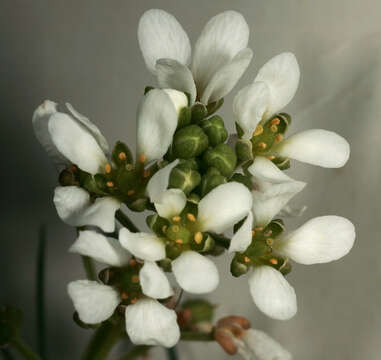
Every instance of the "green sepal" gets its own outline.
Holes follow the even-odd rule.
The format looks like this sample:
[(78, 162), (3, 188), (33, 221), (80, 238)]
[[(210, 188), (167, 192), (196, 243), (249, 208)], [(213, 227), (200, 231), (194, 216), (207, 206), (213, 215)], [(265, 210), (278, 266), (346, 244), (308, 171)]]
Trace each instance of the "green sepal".
[(152, 86), (146, 86), (144, 90), (144, 95), (145, 95), (150, 91), (156, 88)]
[(152, 215), (151, 215), (146, 218), (146, 222), (147, 224), (156, 235), (160, 237), (165, 237), (165, 233), (163, 230), (167, 227), (169, 226), (169, 222), (167, 219), (160, 217), (157, 213)]
[(271, 160), (280, 170), (286, 170), (290, 168), (291, 164), (290, 159), (288, 158), (278, 156)]
[[(283, 257), (272, 254), (271, 254), (261, 258), (260, 262), (264, 265), (270, 266), (279, 271), (284, 275), (286, 275), (291, 272), (292, 268), (292, 266), (288, 259), (283, 258)], [(273, 260), (276, 260), (276, 263), (273, 262)]]
[(212, 190), (216, 187), (227, 182), (227, 180), (217, 169), (212, 167), (208, 169), (207, 173), (202, 177), (200, 189), (201, 191), (201, 196), (203, 197)]
[(78, 312), (75, 311), (73, 314), (73, 321), (80, 327), (84, 329), (93, 329), (98, 328), (101, 324), (102, 323), (94, 324), (88, 324), (83, 322), (79, 317)]
[(182, 309), (186, 310), (188, 308), (191, 312), (191, 324), (196, 324), (202, 322), (211, 322), (213, 319), (215, 306), (206, 300), (202, 299), (193, 299), (185, 301), (182, 305)]
[(212, 117), (201, 122), (200, 125), (208, 137), (210, 146), (216, 146), (219, 144), (223, 143), (227, 140), (228, 136), (228, 133), (224, 125), (224, 121), (223, 120), (220, 116), (216, 115)]
[(236, 144), (235, 148), (237, 157), (239, 162), (242, 163), (253, 159), (253, 152), (252, 145), (251, 141), (243, 139), (239, 139)]
[(186, 126), (190, 124), (192, 115), (191, 112), (191, 108), (189, 107), (184, 107), (180, 110), (178, 120), (178, 129)]
[(181, 190), (187, 195), (195, 188), (200, 184), (201, 180), (201, 175), (197, 171), (192, 168), (194, 165), (193, 163), (187, 164), (186, 163), (182, 164), (181, 163), (175, 167), (172, 171), (170, 175), (169, 184), (169, 188), (176, 188)]
[(268, 236), (275, 239), (277, 237), (285, 231), (285, 227), (283, 221), (280, 219), (274, 219), (276, 220), (272, 220), (266, 227), (263, 232), (263, 234), (267, 234), (271, 232), (270, 236), (269, 234)]
[(207, 149), (208, 145), (208, 137), (199, 126), (195, 125), (190, 125), (183, 128), (176, 132), (173, 141), (173, 153), (177, 158), (188, 159), (193, 158), (203, 153)]
[(0, 347), (5, 346), (15, 338), (17, 338), (21, 327), (23, 323), (23, 315), (22, 311), (14, 307), (10, 306), (0, 306)]
[(66, 168), (60, 172), (58, 181), (61, 186), (71, 186), (76, 185), (77, 182), (76, 175), (71, 169), (67, 168)]
[[(132, 164), (133, 162), (133, 158), (132, 153), (128, 146), (124, 143), (120, 141), (118, 141), (115, 145), (112, 152), (112, 160), (113, 162), (117, 167), (121, 167), (126, 165), (127, 164)], [(125, 159), (121, 159), (120, 156), (121, 152), (122, 153), (126, 154)]]
[(176, 242), (170, 242), (166, 244), (166, 257), (172, 260), (176, 259), (179, 255), (180, 256), (183, 251), (183, 245), (175, 243)]
[(231, 177), (230, 181), (232, 181), (240, 183), (244, 185), (245, 185), (251, 192), (253, 188), (253, 184), (250, 177), (242, 174), (236, 173)]
[(245, 274), (249, 271), (249, 265), (246, 264), (243, 260), (241, 256), (238, 255), (240, 254), (236, 254), (233, 259), (231, 263), (230, 269), (231, 273), (234, 277), (238, 277)]
[(205, 107), (207, 107), (208, 115), (209, 116), (216, 112), (223, 104), (224, 102), (224, 98), (222, 98), (216, 102), (210, 103)]
[(195, 193), (191, 193), (191, 195), (190, 193), (187, 199), (187, 201), (193, 204), (198, 204), (200, 200), (200, 196), (199, 195)]
[(207, 116), (208, 112), (208, 111), (205, 105), (199, 102), (197, 102), (192, 106), (191, 111), (191, 122), (195, 124), (197, 124), (199, 123)]
[[(89, 173), (83, 171), (79, 171), (78, 176), (81, 187), (85, 189), (90, 193), (92, 193), (98, 195), (103, 195), (107, 194), (107, 192), (102, 190), (107, 190), (106, 181), (104, 177), (100, 178), (102, 179), (101, 183), (102, 187), (101, 189), (95, 178), (96, 175), (94, 176)], [(99, 182), (99, 175), (97, 178)]]
[(97, 188), (101, 190), (106, 192), (108, 191), (107, 182), (108, 181), (105, 175), (101, 174), (95, 174), (94, 176), (94, 180)]
[(210, 167), (214, 167), (214, 168), (218, 169), (221, 175), (228, 177), (232, 174), (235, 169), (237, 163), (237, 159), (236, 155), (234, 151), (231, 147), (226, 144), (218, 144), (215, 148), (211, 148), (206, 151), (203, 157), (204, 162)]
[(236, 121), (235, 124), (237, 135), (240, 138), (242, 138), (243, 134), (244, 136), (244, 131)]
[(132, 189), (136, 194), (136, 188), (137, 184), (139, 184), (140, 180), (137, 173), (135, 172), (136, 171), (123, 169), (124, 170), (120, 171), (116, 179), (116, 184), (118, 188), (124, 196), (130, 197), (129, 193)]

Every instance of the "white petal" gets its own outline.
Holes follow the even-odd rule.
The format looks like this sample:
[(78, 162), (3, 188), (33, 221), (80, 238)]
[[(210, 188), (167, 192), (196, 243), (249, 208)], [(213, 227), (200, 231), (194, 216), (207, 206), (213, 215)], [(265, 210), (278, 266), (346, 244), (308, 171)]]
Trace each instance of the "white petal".
[(91, 202), (89, 193), (81, 188), (74, 186), (68, 186), (64, 187), (56, 187), (53, 200), (59, 217), (66, 223), (72, 226), (78, 227), (88, 225), (98, 226), (100, 228), (105, 232), (113, 232), (115, 228), (115, 213), (120, 207), (120, 203), (118, 200), (111, 197), (105, 197), (96, 199), (95, 202)]
[(158, 345), (166, 347), (173, 347), (180, 340), (180, 331), (177, 322), (177, 317), (175, 311), (167, 308), (155, 300), (147, 298), (146, 299), (142, 299), (133, 305), (127, 306), (125, 314), (126, 320), (126, 330), (129, 337), (132, 342), (137, 345)]
[(261, 311), (268, 316), (274, 319), (283, 320), (287, 320), (293, 317), (297, 311), (297, 304), (296, 295), (294, 289), (287, 281), (281, 273), (275, 269), (269, 266), (260, 266), (255, 268), (249, 279), (250, 292), (254, 302)]
[(175, 108), (178, 115), (182, 109), (187, 106), (188, 106), (188, 99), (186, 95), (182, 92), (174, 89), (163, 89), (165, 92), (170, 98)]
[(144, 265), (140, 271), (139, 274), (140, 283), (144, 294), (152, 298), (159, 299), (164, 299), (169, 297), (173, 295), (173, 291), (167, 278), (163, 270), (154, 262), (145, 261)]
[(80, 319), (87, 324), (96, 324), (108, 319), (113, 313), (120, 301), (119, 293), (114, 289), (112, 287), (100, 284), (95, 281), (83, 280), (78, 280), (68, 283), (68, 293), (73, 302), (75, 308), (78, 313)]
[(264, 82), (255, 82), (239, 91), (234, 99), (233, 106), (233, 111), (235, 119), (244, 132), (243, 138), (247, 139), (251, 138), (256, 127), (261, 120), (268, 106), (270, 95), (269, 87)]
[(291, 360), (292, 358), (291, 354), (285, 349), (276, 341), (264, 332), (259, 330), (253, 329), (251, 328), (244, 332), (242, 339), (253, 352), (258, 360)]
[(173, 169), (179, 162), (178, 158), (164, 167), (158, 171), (152, 176), (147, 185), (147, 193), (149, 197), (152, 202), (159, 202), (162, 195), (167, 189), (169, 182), (170, 175)]
[(203, 232), (204, 231), (210, 231), (220, 233), (224, 231), (247, 215), (251, 209), (252, 203), (252, 197), (250, 191), (242, 184), (235, 182), (232, 182), (218, 186), (210, 192), (199, 202), (198, 209), (198, 222)]
[(270, 90), (270, 101), (268, 109), (267, 108), (266, 118), (268, 118), (282, 109), (291, 101), (295, 94), (298, 87), (300, 76), (300, 70), (295, 55), (291, 53), (281, 53), (268, 61), (259, 71), (255, 80), (265, 82), (268, 86)]
[(68, 115), (63, 113), (55, 113), (50, 118), (48, 128), (53, 143), (61, 154), (62, 154), (69, 160), (83, 170), (93, 174), (103, 171), (107, 161), (105, 154), (92, 134), (85, 128)]
[(120, 267), (125, 265), (128, 263), (130, 256), (128, 252), (120, 245), (119, 241), (113, 238), (107, 237), (99, 233), (87, 230), (85, 231), (80, 231), (78, 237), (69, 250), (70, 252), (91, 257), (97, 261), (113, 266)]
[(250, 63), (253, 55), (252, 49), (247, 48), (240, 51), (230, 62), (219, 68), (209, 82), (205, 89), (201, 94), (201, 102), (205, 104), (211, 103), (217, 101), (222, 98), (226, 96), (233, 88), (246, 70)]
[(182, 64), (186, 65), (190, 63), (191, 47), (189, 39), (185, 31), (174, 16), (160, 9), (150, 9), (143, 14), (139, 22), (138, 29), (138, 40), (147, 68), (153, 73), (155, 73), (155, 65), (157, 60), (164, 58), (176, 60)]
[(35, 135), (48, 154), (57, 165), (62, 165), (67, 163), (68, 161), (57, 149), (53, 143), (48, 128), (49, 118), (58, 111), (56, 111), (57, 104), (51, 101), (46, 100), (36, 109), (33, 115), (32, 122), (35, 134)]
[(137, 149), (139, 155), (144, 154), (148, 161), (160, 159), (167, 151), (177, 126), (178, 117), (175, 107), (170, 98), (165, 92), (164, 90), (153, 89), (144, 96), (139, 106), (137, 116)]
[(202, 255), (194, 251), (185, 251), (177, 258), (172, 263), (172, 270), (177, 281), (181, 287), (181, 288), (190, 293), (199, 294), (208, 293), (214, 291), (218, 285), (219, 281), (219, 276), (217, 268), (213, 261)]
[(229, 252), (244, 252), (251, 243), (252, 239), (253, 217), (252, 212), (249, 212), (249, 213), (246, 219), (242, 225), (239, 229), (234, 235), (231, 240), (229, 248)]
[(170, 88), (175, 89), (190, 95), (191, 104), (192, 106), (196, 98), (196, 87), (193, 78), (193, 76), (189, 68), (175, 60), (169, 59), (159, 59), (156, 64), (156, 72), (159, 86), (162, 88)]
[(299, 217), (303, 215), (307, 209), (307, 207), (306, 205), (299, 207), (292, 207), (289, 205), (285, 205), (281, 210), (278, 215), (281, 217), (291, 217), (289, 218), (295, 217)]
[(66, 103), (66, 107), (70, 112), (77, 120), (81, 122), (82, 125), (86, 127), (88, 131), (92, 134), (104, 152), (107, 153), (109, 152), (109, 147), (108, 143), (106, 139), (102, 134), (97, 126), (93, 123), (85, 116), (76, 111), (70, 103)]
[(333, 132), (321, 129), (312, 129), (298, 133), (288, 138), (281, 142), (276, 150), (281, 156), (289, 157), (293, 159), (314, 165), (329, 168), (338, 168), (344, 166), (349, 159), (350, 151), (350, 147), (347, 141), (341, 136)]
[(127, 228), (122, 228), (119, 233), (119, 240), (122, 246), (126, 249), (132, 254), (138, 258), (149, 261), (156, 261), (164, 259), (166, 255), (165, 250), (165, 245), (156, 235), (147, 233), (134, 233), (130, 232)]
[(277, 184), (293, 180), (288, 176), (287, 176), (285, 172), (281, 170), (270, 160), (262, 156), (257, 156), (254, 161), (252, 165), (247, 169), (253, 177), (254, 182), (259, 185), (262, 186), (262, 185), (266, 186), (267, 183), (273, 184)]
[(233, 11), (226, 11), (211, 18), (205, 26), (196, 43), (192, 65), (192, 71), (197, 88), (200, 93), (205, 89), (210, 80), (219, 69), (228, 63), (236, 56), (238, 52), (246, 48), (248, 43), (249, 35), (249, 28), (243, 16), (237, 12)]
[(355, 229), (353, 224), (345, 218), (337, 216), (324, 216), (314, 218), (310, 220), (276, 244), (277, 248), (281, 253), (299, 263), (309, 265), (309, 264), (324, 263), (339, 259), (347, 254), (351, 249), (354, 243), (355, 237)]
[(187, 200), (186, 195), (179, 189), (169, 189), (164, 192), (161, 197), (159, 202), (155, 202), (155, 207), (157, 211), (160, 216), (169, 219), (174, 216), (179, 215), (184, 208), (186, 204)]

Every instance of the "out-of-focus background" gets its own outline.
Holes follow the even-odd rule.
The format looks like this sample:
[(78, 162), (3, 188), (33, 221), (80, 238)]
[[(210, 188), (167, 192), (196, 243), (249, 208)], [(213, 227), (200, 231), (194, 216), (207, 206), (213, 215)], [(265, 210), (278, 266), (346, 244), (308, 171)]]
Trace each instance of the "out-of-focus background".
[[(237, 314), (247, 316), (254, 326), (271, 334), (293, 353), (295, 359), (379, 360), (381, 350), (380, 282), (381, 268), (381, 241), (379, 237), (381, 202), (380, 187), (381, 169), (381, 31), (380, 19), (381, 3), (376, 0), (290, 0), (180, 1), (176, 0), (112, 1), (89, 0), (83, 1), (13, 0), (0, 3), (1, 75), (0, 85), (1, 111), (1, 199), (0, 302), (17, 305), (25, 311), (24, 336), (28, 343), (35, 347), (35, 272), (38, 228), (41, 223), (48, 224), (47, 275), (47, 314), (49, 342), (48, 358), (54, 360), (78, 359), (90, 332), (79, 328), (71, 320), (73, 309), (65, 290), (69, 281), (85, 277), (78, 257), (67, 252), (75, 237), (74, 231), (59, 220), (52, 203), (52, 194), (58, 178), (55, 170), (43, 150), (34, 138), (31, 123), (32, 112), (46, 98), (62, 104), (67, 101), (97, 124), (112, 144), (119, 139), (135, 147), (135, 112), (144, 87), (156, 82), (146, 69), (139, 50), (136, 34), (137, 24), (142, 13), (149, 8), (162, 8), (175, 15), (194, 42), (206, 21), (212, 16), (227, 9), (235, 9), (244, 15), (251, 28), (250, 46), (254, 51), (254, 60), (235, 90), (226, 99), (221, 113), (227, 122), (232, 118), (231, 103), (236, 90), (252, 81), (258, 69), (271, 57), (283, 51), (293, 51), (297, 56), (302, 74), (300, 87), (293, 102), (285, 109), (294, 117), (290, 133), (309, 128), (323, 128), (341, 133), (351, 143), (351, 159), (343, 169), (333, 170), (294, 163), (289, 174), (308, 183), (308, 187), (295, 199), (294, 204), (309, 206), (302, 218), (289, 220), (286, 224), (289, 230), (314, 216), (333, 214), (345, 216), (356, 224), (357, 240), (351, 253), (341, 260), (330, 264), (311, 266), (296, 265), (288, 278), (297, 291), (299, 309), (296, 317), (286, 322), (268, 319), (257, 310), (251, 301), (246, 278), (232, 279), (226, 257), (218, 261), (222, 279), (219, 289), (208, 297), (219, 306), (218, 315)], [(230, 359), (216, 344), (189, 343), (180, 346), (180, 359)], [(159, 350), (154, 353), (153, 359), (162, 359), (163, 353)]]

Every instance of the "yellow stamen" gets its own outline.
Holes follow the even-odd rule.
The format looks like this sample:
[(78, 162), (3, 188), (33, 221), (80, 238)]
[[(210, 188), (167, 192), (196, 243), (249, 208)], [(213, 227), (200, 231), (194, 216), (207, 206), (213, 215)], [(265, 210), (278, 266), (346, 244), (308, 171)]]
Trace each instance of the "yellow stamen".
[(273, 155), (267, 155), (269, 156), (265, 156), (270, 160), (274, 160), (275, 158), (275, 156)]
[(266, 243), (268, 246), (272, 246), (274, 242), (275, 241), (271, 238), (267, 238), (269, 239), (266, 239)]
[(181, 217), (179, 216), (174, 216), (173, 218), (172, 216), (172, 221), (175, 222), (179, 222), (181, 219)]
[(137, 275), (133, 275), (131, 279), (132, 282), (134, 283), (138, 283), (139, 281), (139, 276)]
[(129, 264), (131, 266), (135, 266), (136, 264), (137, 263), (135, 259), (130, 259)]
[(118, 156), (121, 161), (127, 160), (126, 159), (127, 157), (125, 152), (120, 152)]
[(263, 231), (263, 227), (257, 227), (256, 226), (255, 231)]
[(267, 230), (269, 231), (266, 231), (264, 235), (266, 236), (270, 236), (272, 234), (272, 230)]
[(186, 215), (188, 220), (192, 222), (196, 222), (196, 220), (195, 216), (191, 213), (187, 213), (187, 215)]
[(106, 164), (105, 167), (105, 169), (106, 173), (110, 173), (111, 171), (111, 165), (110, 164)]
[(247, 256), (244, 257), (244, 262), (249, 263), (251, 261), (249, 257)]
[(273, 132), (277, 132), (278, 131), (278, 127), (276, 125), (272, 125), (271, 127), (271, 131)]
[(124, 300), (126, 300), (128, 297), (127, 293), (123, 292), (121, 295), (121, 299)]
[(258, 145), (258, 147), (264, 150), (265, 148), (266, 150), (267, 144), (266, 143), (262, 142), (261, 141)]
[(108, 185), (106, 186), (110, 188), (114, 187), (114, 183), (111, 181), (107, 181), (106, 185)]
[(178, 244), (183, 244), (183, 240), (180, 238), (178, 239), (177, 239), (174, 241)]
[(253, 136), (257, 136), (263, 133), (263, 129), (264, 130), (262, 125), (258, 125), (255, 130), (253, 134)]
[(130, 196), (134, 195), (135, 191), (135, 190), (132, 189), (127, 192), (128, 196)]
[(146, 178), (150, 176), (150, 170), (145, 170), (143, 173), (143, 178)]
[(197, 244), (200, 244), (202, 242), (203, 236), (201, 232), (197, 232), (194, 236), (194, 239)]
[(271, 121), (271, 125), (278, 125), (280, 123), (280, 119), (279, 118), (275, 118)]
[(142, 153), (139, 157), (139, 162), (144, 163), (145, 163), (146, 159), (146, 156), (143, 154)]
[(255, 235), (255, 230), (252, 230), (252, 237), (256, 236)]
[(283, 140), (283, 135), (279, 134), (277, 136), (276, 134), (275, 141), (278, 142), (279, 142)]
[(269, 261), (271, 264), (276, 265), (278, 264), (278, 260), (274, 258), (271, 258)]

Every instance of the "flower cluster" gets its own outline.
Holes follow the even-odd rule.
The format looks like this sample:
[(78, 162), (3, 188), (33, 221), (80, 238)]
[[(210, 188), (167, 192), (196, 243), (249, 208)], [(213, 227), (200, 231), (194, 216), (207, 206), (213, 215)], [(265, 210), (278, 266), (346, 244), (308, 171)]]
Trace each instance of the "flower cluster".
[[(293, 53), (282, 53), (274, 57), (261, 68), (253, 82), (239, 91), (232, 102), (237, 134), (229, 136), (223, 119), (215, 113), (246, 70), (252, 58), (252, 50), (248, 48), (249, 28), (242, 15), (234, 11), (226, 11), (209, 20), (195, 44), (191, 62), (191, 46), (187, 34), (173, 16), (162, 10), (148, 10), (141, 18), (138, 29), (138, 39), (146, 66), (156, 76), (158, 87), (146, 87), (137, 111), (137, 145), (135, 157), (125, 142), (117, 142), (111, 151), (105, 138), (94, 124), (67, 104), (68, 113), (57, 111), (57, 104), (47, 100), (34, 112), (33, 123), (36, 136), (60, 170), (59, 185), (55, 190), (54, 201), (59, 217), (66, 223), (78, 229), (78, 236), (70, 251), (93, 259), (105, 265), (97, 280), (77, 280), (68, 284), (68, 292), (80, 320), (87, 324), (98, 324), (112, 317), (125, 324), (126, 332), (133, 343), (173, 347), (179, 340), (181, 331), (175, 310), (169, 304), (174, 294), (174, 282), (169, 281), (166, 273), (172, 273), (178, 287), (191, 294), (211, 293), (219, 285), (219, 274), (212, 258), (228, 252), (234, 254), (230, 267), (232, 275), (236, 277), (247, 274), (251, 296), (259, 309), (271, 318), (285, 320), (295, 315), (297, 308), (295, 291), (284, 276), (292, 270), (290, 260), (303, 264), (326, 263), (340, 258), (350, 251), (355, 238), (354, 228), (350, 220), (337, 216), (323, 216), (311, 219), (294, 231), (286, 233), (281, 215), (301, 213), (288, 205), (289, 201), (305, 187), (305, 183), (291, 178), (283, 171), (289, 168), (291, 159), (328, 168), (339, 168), (347, 162), (350, 150), (347, 141), (336, 133), (319, 129), (310, 130), (285, 137), (292, 118), (282, 110), (296, 94), (300, 75), (298, 63)], [(267, 346), (271, 342), (264, 333), (244, 328), (242, 340), (234, 344), (247, 359), (252, 351), (260, 359), (271, 358), (261, 354), (261, 342)], [(136, 212), (149, 211), (146, 222), (151, 231), (141, 233), (120, 210), (123, 205)], [(289, 355), (283, 348), (280, 352), (279, 359), (288, 359)], [(116, 231), (116, 220), (123, 226)], [(252, 342), (260, 345), (253, 349)]]

